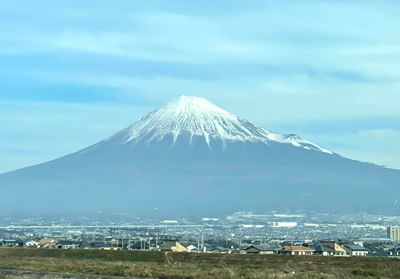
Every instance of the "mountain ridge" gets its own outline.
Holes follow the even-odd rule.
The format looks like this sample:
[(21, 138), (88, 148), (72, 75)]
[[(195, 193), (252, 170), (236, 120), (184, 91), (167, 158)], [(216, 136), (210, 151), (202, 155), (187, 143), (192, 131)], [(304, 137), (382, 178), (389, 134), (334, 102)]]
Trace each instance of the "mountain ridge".
[[(165, 215), (184, 214), (200, 215), (205, 214), (228, 214), (236, 211), (297, 210), (368, 211), (384, 210), (392, 212), (398, 210), (393, 205), (393, 197), (399, 196), (400, 171), (347, 159), (333, 152), (324, 152), (322, 148), (293, 134), (282, 135), (266, 130), (223, 110), (204, 100), (183, 96), (174, 103), (161, 107), (125, 129), (102, 141), (79, 151), (51, 161), (0, 175), (0, 189), (4, 192), (10, 189), (17, 198), (12, 200), (6, 195), (0, 195), (0, 210), (53, 211), (129, 210), (141, 214), (162, 214), (153, 210), (158, 207)], [(192, 126), (194, 119), (203, 119), (201, 124)], [(211, 128), (203, 123), (216, 122)], [(199, 102), (202, 107), (193, 109)], [(213, 113), (209, 114), (210, 106)]]
[(177, 99), (160, 108), (148, 114), (144, 117), (127, 128), (106, 139), (106, 141), (111, 141), (115, 140), (121, 144), (130, 143), (136, 144), (141, 142), (147, 145), (154, 141), (161, 141), (166, 135), (172, 135), (173, 139), (172, 146), (179, 136), (185, 133), (189, 133), (189, 144), (190, 146), (193, 136), (203, 137), (210, 148), (210, 139), (221, 140), (224, 148), (228, 144), (234, 142), (261, 142), (267, 144), (271, 142), (287, 143), (296, 146), (332, 154), (332, 152), (317, 145), (301, 138), (294, 134), (282, 135), (268, 130), (254, 124), (220, 108), (203, 98), (182, 95)]

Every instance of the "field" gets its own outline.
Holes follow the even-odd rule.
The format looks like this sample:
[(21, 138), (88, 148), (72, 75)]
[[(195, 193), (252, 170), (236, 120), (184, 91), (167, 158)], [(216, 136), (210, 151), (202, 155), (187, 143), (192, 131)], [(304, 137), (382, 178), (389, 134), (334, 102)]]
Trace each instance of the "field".
[[(380, 258), (363, 258), (359, 257), (339, 258), (316, 256), (290, 256), (268, 255), (210, 254), (150, 252), (144, 251), (112, 251), (90, 250), (68, 250), (5, 248), (0, 248), (0, 270), (5, 269), (48, 272), (56, 272), (70, 274), (85, 274), (130, 277), (151, 278), (233, 278), (265, 278), (282, 279), (289, 278), (310, 279), (383, 278), (400, 278), (400, 260)], [(0, 275), (0, 278), (9, 278), (5, 275)]]

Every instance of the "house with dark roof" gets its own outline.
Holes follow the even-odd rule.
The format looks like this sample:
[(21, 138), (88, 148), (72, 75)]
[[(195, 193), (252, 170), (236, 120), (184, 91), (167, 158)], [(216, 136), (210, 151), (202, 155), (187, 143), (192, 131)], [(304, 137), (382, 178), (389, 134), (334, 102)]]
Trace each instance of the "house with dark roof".
[(5, 247), (23, 247), (24, 245), (24, 244), (23, 240), (19, 239), (0, 239), (0, 246)]
[(311, 248), (315, 250), (314, 253), (314, 255), (331, 256), (335, 256), (335, 250), (327, 246), (321, 245), (322, 244), (317, 244), (311, 247)]
[(107, 250), (121, 250), (121, 247), (118, 247), (112, 246), (103, 242), (99, 242), (96, 241), (92, 242), (82, 242), (79, 247), (79, 249), (90, 249)]
[(165, 240), (163, 245), (161, 247), (160, 245), (160, 250), (163, 251), (181, 252), (188, 252), (187, 248), (179, 242), (175, 240)]
[(381, 250), (377, 250), (379, 251), (369, 252), (367, 256), (370, 257), (390, 257), (390, 255), (389, 251)]
[(229, 254), (231, 253), (231, 249), (220, 246), (219, 246), (212, 248), (210, 251), (213, 253), (220, 253)]
[(248, 254), (260, 254), (260, 249), (255, 246), (256, 245), (251, 245), (247, 247), (242, 250), (243, 252), (241, 253)]
[(276, 253), (276, 249), (279, 247), (276, 247), (264, 245), (260, 244), (262, 245), (251, 245), (241, 250), (244, 251), (241, 253), (250, 254), (272, 254)]
[(127, 247), (128, 250), (149, 250), (149, 242), (147, 241), (138, 241), (134, 243), (132, 243), (129, 245)]
[(363, 247), (363, 246), (355, 244), (351, 244), (349, 245), (345, 245), (344, 247), (346, 250), (348, 255), (353, 256), (367, 256), (368, 252), (368, 250)]
[(391, 249), (389, 248), (385, 248), (385, 246), (379, 243), (367, 243), (363, 245), (365, 249), (366, 248), (368, 250), (369, 254), (380, 251), (385, 250)]
[(319, 244), (325, 247), (332, 249), (334, 252), (334, 256), (348, 256), (346, 250), (340, 245), (334, 241), (321, 241)]
[(218, 246), (227, 248), (233, 250), (238, 250), (240, 248), (238, 244), (238, 243), (235, 242), (230, 240), (226, 240), (222, 241), (210, 243), (213, 247), (218, 247)]
[(390, 249), (382, 249), (374, 251), (372, 251), (368, 249), (368, 255), (366, 256), (375, 257), (387, 257), (400, 258), (400, 250), (399, 248), (395, 246), (394, 248)]
[(308, 247), (300, 246), (285, 246), (278, 249), (277, 248), (277, 253), (283, 255), (313, 255), (314, 253), (314, 249)]
[(71, 241), (67, 240), (59, 240), (61, 241), (56, 241), (55, 246), (55, 248), (60, 249), (78, 249), (82, 243), (82, 242)]

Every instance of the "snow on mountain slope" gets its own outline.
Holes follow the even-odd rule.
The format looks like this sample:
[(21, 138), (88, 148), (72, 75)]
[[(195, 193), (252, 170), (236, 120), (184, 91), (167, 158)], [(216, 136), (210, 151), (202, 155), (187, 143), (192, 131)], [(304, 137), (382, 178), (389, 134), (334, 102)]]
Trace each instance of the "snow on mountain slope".
[(130, 143), (134, 144), (141, 143), (148, 144), (161, 141), (168, 136), (172, 136), (173, 140), (172, 145), (175, 144), (179, 136), (185, 135), (189, 135), (189, 144), (191, 144), (194, 136), (203, 137), (209, 147), (211, 139), (222, 141), (224, 148), (228, 143), (239, 142), (263, 143), (268, 145), (271, 142), (275, 142), (287, 144), (291, 144), (297, 147), (333, 154), (331, 151), (322, 148), (308, 141), (302, 139), (295, 135), (281, 135), (262, 128), (236, 116), (220, 108), (203, 98), (195, 97), (182, 96), (177, 99), (158, 109), (150, 113), (129, 127), (112, 136), (107, 140), (115, 140), (121, 144)]
[(280, 137), (276, 139), (278, 142), (283, 143), (291, 144), (297, 147), (303, 147), (304, 149), (320, 151), (325, 153), (332, 154), (334, 153), (326, 149), (322, 148), (315, 144), (311, 142), (301, 138), (294, 134), (288, 134), (286, 135), (279, 135)]

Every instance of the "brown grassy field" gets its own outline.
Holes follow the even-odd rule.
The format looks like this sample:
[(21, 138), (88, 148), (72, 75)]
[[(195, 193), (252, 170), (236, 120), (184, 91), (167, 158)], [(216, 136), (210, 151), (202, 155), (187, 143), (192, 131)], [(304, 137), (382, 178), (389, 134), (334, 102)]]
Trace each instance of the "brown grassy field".
[(379, 278), (400, 278), (400, 261), (395, 259), (353, 257), (349, 258), (339, 258), (316, 256), (299, 256), (216, 254), (175, 253), (137, 251), (115, 251), (81, 250), (31, 249), (11, 248), (0, 248), (0, 269), (8, 269), (53, 272), (133, 277), (152, 278), (251, 278), (284, 279), (289, 278), (308, 279), (328, 279)]

